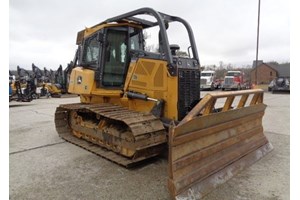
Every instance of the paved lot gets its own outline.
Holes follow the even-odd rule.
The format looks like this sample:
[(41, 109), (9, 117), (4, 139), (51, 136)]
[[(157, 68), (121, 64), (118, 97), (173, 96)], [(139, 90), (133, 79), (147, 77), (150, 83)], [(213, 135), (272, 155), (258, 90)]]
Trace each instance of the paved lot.
[[(147, 164), (131, 170), (125, 169), (102, 158), (64, 141), (58, 137), (54, 124), (54, 116), (55, 108), (60, 104), (79, 102), (79, 97), (72, 98), (48, 99), (41, 99), (26, 103), (11, 102), (9, 110), (9, 191), (10, 199), (59, 199), (63, 200), (68, 199), (143, 199), (170, 199), (167, 190), (167, 160), (163, 158), (158, 158)], [(285, 200), (289, 199), (290, 186), (289, 182), (290, 178), (290, 149), (290, 129), (289, 125), (290, 119), (290, 95), (265, 93), (265, 102), (268, 106), (263, 122), (266, 135), (274, 146), (274, 150), (262, 159), (215, 190), (203, 199), (208, 200), (221, 199), (228, 200), (244, 200), (248, 199)]]

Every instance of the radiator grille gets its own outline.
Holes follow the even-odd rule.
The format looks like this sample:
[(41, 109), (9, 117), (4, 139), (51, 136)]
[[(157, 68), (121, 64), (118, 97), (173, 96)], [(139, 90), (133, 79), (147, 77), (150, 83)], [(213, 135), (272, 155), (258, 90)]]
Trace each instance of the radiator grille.
[(234, 83), (233, 78), (225, 78), (225, 84), (228, 85), (233, 84)]
[(180, 69), (179, 67), (178, 72), (178, 82), (179, 80), (178, 87), (178, 120), (179, 120), (183, 119), (185, 115), (186, 115), (190, 108), (191, 104), (200, 99), (200, 72), (199, 70), (187, 69)]
[(207, 81), (207, 79), (201, 79), (201, 85), (205, 85)]

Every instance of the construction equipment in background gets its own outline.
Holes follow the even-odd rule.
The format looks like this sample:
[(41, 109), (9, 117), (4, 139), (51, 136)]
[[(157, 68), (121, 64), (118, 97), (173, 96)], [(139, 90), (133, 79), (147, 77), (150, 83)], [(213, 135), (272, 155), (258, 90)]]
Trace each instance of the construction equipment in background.
[[(13, 101), (24, 102), (30, 102), (35, 98), (34, 93), (28, 93), (30, 94), (23, 92), (26, 91), (30, 91), (31, 87), (28, 83), (28, 86), (24, 89), (23, 89), (19, 80), (15, 80), (13, 84), (15, 86), (12, 86), (12, 84), (10, 84), (9, 89), (9, 102)], [(13, 88), (14, 87), (14, 90)]]
[[(272, 146), (263, 133), (262, 120), (266, 106), (263, 102), (263, 90), (253, 90), (208, 94), (200, 100), (200, 65), (194, 36), (191, 28), (187, 21), (179, 17), (167, 15), (149, 8), (142, 8), (106, 20), (90, 28), (86, 28), (78, 33), (77, 38), (78, 52), (76, 62), (70, 77), (69, 92), (80, 95), (80, 103), (60, 105), (55, 111), (55, 125), (59, 136), (66, 140), (123, 166), (130, 167), (137, 164), (141, 161), (158, 155), (168, 151), (168, 169), (169, 173), (168, 186), (172, 198), (185, 199), (199, 199), (216, 187), (230, 178), (244, 168), (255, 162), (268, 152), (272, 150)], [(175, 54), (179, 49), (179, 45), (170, 45), (166, 29), (174, 22), (181, 24), (186, 28), (190, 44), (188, 51), (189, 57), (182, 57)], [(145, 51), (144, 37), (143, 31), (153, 27), (158, 27), (159, 52), (151, 52)], [(141, 16), (152, 17), (152, 20), (141, 18)]]
[(52, 98), (53, 97), (57, 97), (57, 98), (61, 97), (62, 92), (60, 88), (54, 83), (54, 74), (52, 70), (52, 72), (46, 69), (46, 67), (44, 67), (44, 74), (45, 78), (44, 79), (45, 83), (44, 81), (45, 86), (49, 92)]
[(53, 74), (51, 69), (49, 72), (45, 66), (43, 69), (44, 78), (44, 82), (48, 83), (52, 83), (51, 82), (53, 79)]
[(13, 74), (9, 69), (9, 95), (11, 96), (16, 92), (15, 85), (15, 83), (14, 85), (16, 78), (14, 74), (13, 76)]
[(62, 94), (68, 93), (67, 92), (67, 80), (65, 70), (64, 71), (61, 64), (58, 69), (54, 72), (54, 78), (52, 83), (55, 84), (58, 89), (60, 89)]
[(38, 92), (39, 96), (46, 96), (47, 98), (51, 96), (52, 97), (61, 97), (61, 94), (62, 92), (59, 85), (55, 83), (55, 72), (50, 69), (50, 71), (46, 69), (46, 67), (42, 70), (33, 64), (32, 63), (32, 68), (33, 74), (35, 78), (35, 82), (38, 87)]
[(17, 66), (17, 75), (16, 79), (20, 80), (21, 84), (22, 82), (23, 89), (26, 86), (27, 82), (27, 81), (31, 80), (31, 75), (29, 71), (25, 69), (20, 67), (21, 66)]
[(48, 99), (51, 95), (47, 87), (46, 86), (44, 72), (38, 67), (33, 63), (32, 64), (32, 76), (37, 89), (36, 90), (37, 96), (38, 98), (43, 97), (47, 97)]
[(54, 71), (52, 69), (48, 70), (45, 66), (43, 70), (42, 70), (33, 64), (32, 65), (32, 70), (35, 77), (35, 80), (36, 84), (41, 91), (41, 96), (61, 97), (61, 94), (63, 94), (67, 93), (69, 75), (72, 68), (69, 66), (72, 65), (72, 60), (65, 70), (64, 71), (61, 64), (58, 69)]
[(12, 83), (13, 83), (15, 79), (12, 74), (10, 70), (9, 71), (9, 96), (10, 98), (13, 94)]
[(76, 50), (75, 55), (72, 61), (71, 60), (69, 64), (68, 62), (66, 69), (65, 67), (64, 71), (61, 64), (58, 69), (54, 72), (54, 82), (60, 90), (61, 90), (62, 94), (68, 93), (68, 88), (70, 79), (70, 75), (71, 73), (73, 68), (76, 67), (77, 59), (78, 61), (78, 50)]
[(44, 96), (48, 98), (49, 97), (60, 97), (61, 95), (61, 90), (54, 84), (50, 82), (54, 79), (54, 73), (48, 70), (44, 67), (44, 69), (42, 70), (33, 63), (32, 64), (32, 69), (34, 81), (37, 87), (37, 91), (38, 97), (42, 97)]
[(39, 68), (33, 63), (32, 64), (32, 78), (33, 78), (35, 83), (38, 88), (40, 85), (44, 80), (44, 75), (43, 71)]
[(62, 65), (60, 65), (56, 71), (54, 71), (50, 70), (50, 74), (48, 70), (47, 72), (45, 67), (44, 69), (46, 75), (47, 74), (49, 81), (50, 81), (53, 88), (52, 90), (56, 92), (57, 93), (64, 94), (68, 93), (68, 88), (69, 78), (71, 71), (74, 66), (73, 61), (71, 61), (67, 66), (65, 70), (64, 71)]
[(63, 86), (62, 88), (66, 91), (64, 92), (68, 93), (68, 89), (70, 80), (70, 76), (73, 69), (74, 68), (76, 67), (78, 52), (77, 50), (76, 52), (73, 60), (68, 63), (67, 66), (63, 71), (62, 76), (63, 74)]
[(15, 81), (16, 80), (15, 77), (9, 69), (9, 102), (12, 100), (13, 96), (16, 92), (16, 88)]
[(36, 98), (37, 98), (36, 93), (36, 88), (33, 80), (30, 75), (30, 73), (26, 70), (18, 66), (17, 67), (17, 77), (13, 78), (11, 72), (9, 74), (10, 78), (9, 79), (9, 86), (10, 84), (9, 91), (10, 89), (9, 96), (9, 101), (16, 101), (25, 102), (29, 102)]

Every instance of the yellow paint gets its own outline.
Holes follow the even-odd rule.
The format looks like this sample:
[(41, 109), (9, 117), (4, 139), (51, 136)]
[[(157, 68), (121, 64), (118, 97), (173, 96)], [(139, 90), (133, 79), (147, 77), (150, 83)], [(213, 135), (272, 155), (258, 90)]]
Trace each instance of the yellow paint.
[(94, 71), (89, 69), (85, 69), (81, 67), (77, 67), (73, 69), (70, 76), (70, 79), (68, 91), (71, 93), (80, 94), (90, 94), (92, 90), (95, 85), (94, 76)]
[[(171, 77), (167, 69), (167, 62), (162, 60), (157, 60), (142, 58), (130, 62), (127, 75), (125, 80), (124, 87), (119, 89), (101, 88), (100, 87), (96, 88), (96, 83), (94, 79), (94, 71), (89, 69), (84, 69), (81, 67), (77, 67), (73, 69), (70, 77), (69, 90), (70, 93), (80, 94), (80, 100), (84, 103), (111, 103), (120, 105), (136, 111), (150, 112), (155, 105), (155, 102), (136, 99), (130, 99), (126, 97), (126, 91), (132, 91), (142, 93), (152, 98), (162, 100), (165, 102), (163, 115), (167, 118), (177, 120), (178, 118), (177, 104), (178, 98), (178, 77)], [(111, 24), (99, 24), (84, 30), (83, 39), (102, 29), (110, 27), (129, 26), (142, 29), (142, 27), (133, 23), (125, 23)], [(78, 81), (82, 76), (82, 82)]]
[[(131, 63), (129, 72), (126, 79), (125, 86), (129, 85), (128, 86), (128, 90), (142, 93), (152, 98), (159, 99), (163, 99), (165, 102), (164, 113), (164, 117), (177, 120), (177, 116), (178, 86), (178, 81), (177, 77), (173, 77), (168, 73), (166, 61), (141, 58), (135, 63)], [(129, 108), (133, 110), (144, 111), (149, 112), (153, 107), (155, 103), (150, 101), (146, 101), (134, 99), (129, 101)]]
[(61, 93), (61, 91), (57, 86), (50, 83), (46, 83), (45, 86), (51, 94), (57, 94)]
[(94, 71), (89, 69), (85, 69), (81, 67), (77, 67), (73, 69), (70, 77), (69, 92), (71, 93), (80, 94), (80, 100), (84, 103), (110, 103), (120, 105), (128, 108), (134, 110), (146, 112), (150, 112), (155, 105), (155, 102), (136, 99), (131, 99), (127, 98), (123, 91), (132, 91), (141, 93), (155, 99), (164, 100), (165, 103), (163, 116), (167, 118), (177, 120), (177, 103), (178, 99), (177, 88), (178, 81), (177, 77), (173, 77), (168, 73), (166, 61), (141, 58), (136, 62), (131, 62), (129, 68), (123, 90), (119, 89), (100, 88), (96, 88), (96, 83), (94, 79)]
[(83, 39), (90, 36), (91, 35), (100, 30), (106, 28), (113, 27), (128, 26), (136, 28), (138, 28), (142, 29), (142, 27), (136, 24), (132, 23), (109, 23), (105, 24), (99, 24), (89, 28), (85, 28), (84, 31), (84, 35), (82, 39)]

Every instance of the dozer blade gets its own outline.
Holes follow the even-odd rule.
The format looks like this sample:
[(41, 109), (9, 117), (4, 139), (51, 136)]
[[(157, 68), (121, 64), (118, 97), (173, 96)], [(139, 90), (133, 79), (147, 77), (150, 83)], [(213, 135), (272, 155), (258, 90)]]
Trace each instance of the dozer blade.
[[(262, 120), (266, 106), (263, 102), (263, 90), (256, 89), (233, 92), (225, 92), (213, 94), (207, 94), (177, 126), (172, 125), (169, 131), (169, 164), (168, 169), (169, 173), (168, 186), (171, 195), (173, 199), (200, 199), (219, 185), (225, 182), (242, 170), (257, 161), (273, 149), (273, 147), (263, 133)], [(222, 102), (222, 106), (219, 110), (214, 107)]]

